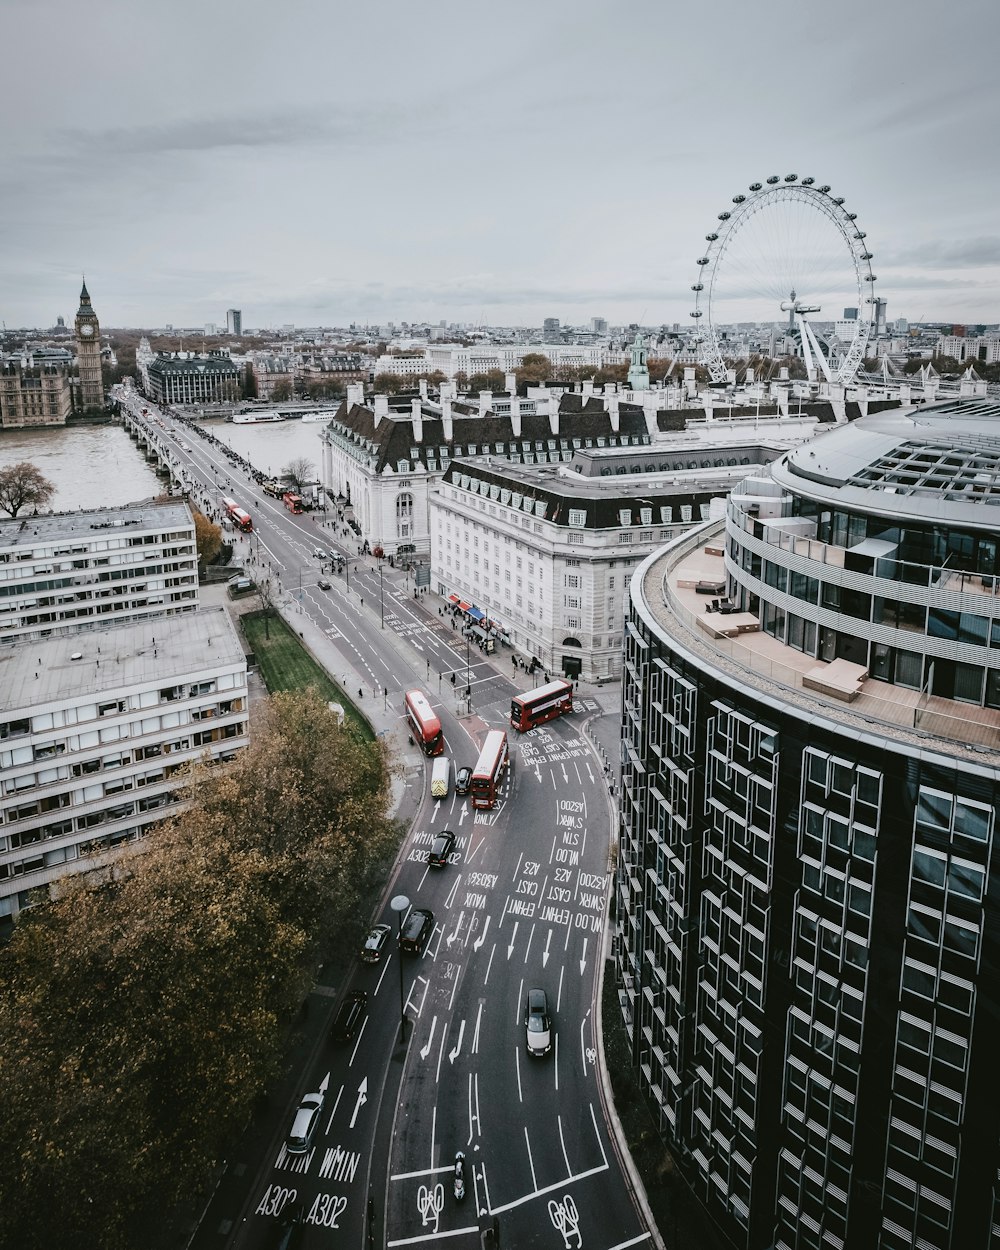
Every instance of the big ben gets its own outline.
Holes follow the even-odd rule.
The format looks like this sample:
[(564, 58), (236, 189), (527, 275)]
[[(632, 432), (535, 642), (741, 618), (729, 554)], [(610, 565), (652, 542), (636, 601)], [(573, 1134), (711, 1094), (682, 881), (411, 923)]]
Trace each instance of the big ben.
[(105, 402), (101, 363), (101, 353), (99, 323), (91, 304), (91, 300), (84, 280), (81, 291), (80, 306), (75, 317), (75, 328), (79, 381), (79, 410), (84, 411), (103, 410)]

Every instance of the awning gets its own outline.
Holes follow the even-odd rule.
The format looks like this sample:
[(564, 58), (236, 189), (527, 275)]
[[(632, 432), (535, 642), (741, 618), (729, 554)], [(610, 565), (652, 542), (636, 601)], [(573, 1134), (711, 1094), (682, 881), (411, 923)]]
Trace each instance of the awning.
[(467, 608), (468, 615), (477, 621), (482, 621), (486, 614), (475, 606)]
[(448, 598), (450, 603), (457, 604), (460, 600), (458, 594), (451, 594)]
[(464, 612), (469, 612), (471, 605), (464, 601), (460, 601), (458, 607)]

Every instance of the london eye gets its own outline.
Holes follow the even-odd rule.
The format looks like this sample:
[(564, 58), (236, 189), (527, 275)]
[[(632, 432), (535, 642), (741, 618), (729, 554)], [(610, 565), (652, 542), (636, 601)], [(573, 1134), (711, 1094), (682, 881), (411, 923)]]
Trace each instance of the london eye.
[[(850, 383), (864, 360), (873, 325), (875, 279), (865, 234), (843, 199), (811, 177), (774, 175), (733, 197), (731, 206), (718, 214), (717, 222), (705, 237), (707, 246), (699, 259), (693, 316), (701, 328), (699, 361), (706, 366), (713, 383), (726, 382), (734, 358), (746, 354), (741, 345), (761, 322), (775, 323), (797, 342), (810, 377), (823, 375), (828, 382)], [(818, 313), (835, 331), (818, 334), (815, 324)]]

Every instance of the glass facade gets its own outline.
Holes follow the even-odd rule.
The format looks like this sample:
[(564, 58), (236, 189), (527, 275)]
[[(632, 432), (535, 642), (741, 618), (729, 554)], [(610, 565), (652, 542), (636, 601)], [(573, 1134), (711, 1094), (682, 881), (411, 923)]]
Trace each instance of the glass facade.
[[(619, 999), (642, 1084), (678, 1168), (724, 1231), (745, 1250), (1000, 1247), (1000, 1133), (995, 1024), (999, 1003), (1000, 889), (994, 846), (1000, 795), (1000, 740), (995, 731), (977, 746), (847, 711), (836, 697), (812, 698), (801, 686), (783, 685), (773, 639), (822, 659), (864, 654), (876, 681), (915, 689), (973, 705), (998, 686), (994, 599), (981, 593), (998, 572), (990, 545), (938, 526), (899, 525), (890, 569), (885, 523), (834, 508), (813, 534), (804, 498), (777, 491), (773, 518), (761, 518), (733, 496), (727, 517), (726, 570), (740, 608), (758, 615), (775, 670), (741, 665), (731, 644), (710, 642), (677, 610), (666, 589), (695, 545), (681, 540), (648, 559), (633, 578), (627, 608), (623, 681), (623, 762), (615, 907), (615, 960)], [(820, 545), (835, 541), (846, 555), (820, 558)], [(952, 577), (976, 577), (976, 589), (943, 584)], [(937, 581), (915, 571), (939, 560)], [(961, 596), (988, 602), (974, 612)]]

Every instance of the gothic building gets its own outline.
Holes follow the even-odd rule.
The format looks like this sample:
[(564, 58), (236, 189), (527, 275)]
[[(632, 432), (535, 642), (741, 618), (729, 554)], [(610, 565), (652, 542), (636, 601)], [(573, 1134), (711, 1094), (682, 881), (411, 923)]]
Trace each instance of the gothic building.
[(105, 403), (101, 364), (100, 327), (84, 280), (81, 291), (80, 306), (75, 317), (75, 331), (77, 351), (79, 382), (76, 410), (82, 412), (102, 411)]

